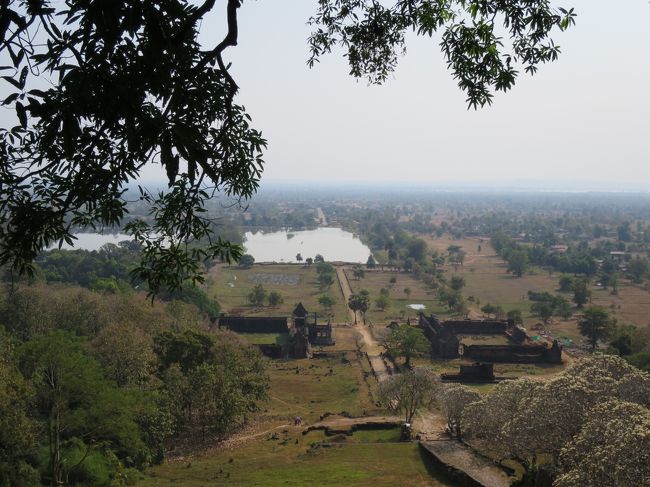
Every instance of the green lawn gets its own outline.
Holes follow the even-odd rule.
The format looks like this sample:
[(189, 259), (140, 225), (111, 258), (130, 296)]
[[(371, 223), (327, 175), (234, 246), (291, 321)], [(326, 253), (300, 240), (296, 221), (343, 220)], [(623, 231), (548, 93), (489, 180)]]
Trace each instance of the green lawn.
[(415, 443), (324, 443), (314, 439), (311, 433), (305, 437), (292, 431), (279, 433), (277, 439), (263, 438), (234, 451), (224, 451), (201, 457), (168, 464), (149, 469), (144, 479), (136, 485), (143, 487), (166, 486), (174, 485), (191, 487), (210, 486), (388, 486), (423, 486), (442, 487), (454, 485), (443, 480), (425, 462)]
[(363, 443), (399, 442), (401, 434), (401, 428), (397, 427), (393, 428), (383, 429), (377, 429), (359, 430), (353, 433), (352, 438), (353, 441)]
[(462, 344), (467, 345), (508, 345), (512, 343), (506, 335), (458, 335), (459, 340)]

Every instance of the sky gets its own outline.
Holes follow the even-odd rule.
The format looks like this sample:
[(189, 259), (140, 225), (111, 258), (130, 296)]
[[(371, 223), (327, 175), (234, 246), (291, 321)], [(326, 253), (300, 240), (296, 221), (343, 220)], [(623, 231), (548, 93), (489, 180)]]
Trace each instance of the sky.
[[(347, 63), (340, 53), (328, 55), (314, 69), (307, 68), (309, 26), (305, 22), (316, 10), (317, 0), (246, 0), (239, 12), (239, 45), (226, 51), (225, 60), (232, 63), (231, 71), (241, 89), (237, 101), (245, 106), (269, 142), (263, 183), (286, 181), (333, 183), (464, 185), (519, 185), (531, 187), (591, 187), (610, 190), (650, 189), (650, 22), (650, 4), (645, 0), (551, 0), (555, 6), (575, 7), (578, 15), (576, 27), (553, 37), (563, 50), (559, 61), (543, 66), (534, 77), (522, 74), (513, 91), (497, 95), (492, 106), (468, 111), (464, 96), (448, 71), (438, 46), (440, 38), (408, 38), (407, 52), (391, 80), (381, 86), (370, 86), (349, 76)], [(201, 41), (206, 47), (218, 44), (225, 31), (225, 0), (201, 25)]]
[[(307, 68), (309, 27), (306, 20), (316, 12), (317, 0), (245, 0), (239, 11), (239, 45), (226, 50), (224, 58), (241, 89), (236, 102), (243, 104), (269, 143), (262, 185), (300, 184), (449, 187), (496, 187), (567, 190), (650, 191), (650, 4), (649, 0), (550, 0), (554, 6), (575, 7), (578, 24), (567, 32), (557, 32), (553, 38), (563, 51), (558, 61), (541, 67), (535, 77), (521, 74), (513, 90), (496, 96), (492, 106), (468, 111), (464, 93), (459, 90), (440, 52), (439, 37), (408, 37), (407, 51), (393, 76), (382, 87), (352, 78), (341, 51), (326, 56), (312, 69)], [(226, 32), (225, 0), (220, 0), (202, 24), (200, 40), (207, 50), (219, 43)], [(145, 168), (141, 180), (148, 182), (164, 180), (164, 173), (158, 165)], [(0, 122), (14, 115), (0, 110)]]

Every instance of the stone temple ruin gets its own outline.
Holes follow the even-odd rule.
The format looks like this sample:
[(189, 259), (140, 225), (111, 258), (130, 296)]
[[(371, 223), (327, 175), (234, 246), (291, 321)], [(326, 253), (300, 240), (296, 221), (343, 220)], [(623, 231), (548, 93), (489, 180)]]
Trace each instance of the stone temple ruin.
[(470, 365), (460, 365), (458, 373), (443, 373), (440, 377), (443, 382), (481, 383), (494, 383), (503, 378), (497, 378), (494, 373), (494, 364), (490, 363), (482, 363), (478, 362)]
[(534, 341), (521, 326), (515, 325), (512, 321), (490, 320), (458, 320), (440, 321), (436, 315), (427, 316), (420, 314), (419, 324), (432, 345), (432, 357), (452, 359), (461, 357), (483, 362), (530, 363), (539, 363), (562, 364), (562, 348), (555, 339), (551, 345), (545, 341)]
[(263, 354), (272, 358), (310, 358), (312, 354), (312, 348), (324, 346), (334, 345), (333, 334), (333, 328), (330, 322), (319, 325), (316, 313), (310, 314), (301, 303), (298, 303), (290, 318), (286, 317), (258, 317), (224, 316), (219, 318), (218, 325), (220, 329), (225, 329), (242, 334), (277, 334), (281, 337), (287, 338), (276, 343), (257, 344)]

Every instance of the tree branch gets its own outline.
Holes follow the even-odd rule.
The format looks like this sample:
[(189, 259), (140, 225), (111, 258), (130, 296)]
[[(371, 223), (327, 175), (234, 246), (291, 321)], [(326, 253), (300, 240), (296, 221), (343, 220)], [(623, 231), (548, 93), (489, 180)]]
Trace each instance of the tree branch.
[(227, 15), (228, 31), (224, 39), (212, 50), (207, 52), (206, 56), (198, 63), (195, 69), (200, 70), (208, 64), (216, 59), (220, 69), (231, 86), (232, 97), (235, 94), (239, 87), (227, 70), (222, 58), (222, 54), (225, 49), (229, 47), (233, 47), (237, 45), (238, 35), (237, 10), (241, 5), (240, 0), (228, 0), (227, 11)]
[(197, 21), (201, 20), (204, 15), (211, 11), (215, 4), (217, 0), (206, 0), (199, 8), (192, 13), (182, 26), (178, 32), (174, 37), (174, 42), (176, 42), (183, 38), (191, 28)]

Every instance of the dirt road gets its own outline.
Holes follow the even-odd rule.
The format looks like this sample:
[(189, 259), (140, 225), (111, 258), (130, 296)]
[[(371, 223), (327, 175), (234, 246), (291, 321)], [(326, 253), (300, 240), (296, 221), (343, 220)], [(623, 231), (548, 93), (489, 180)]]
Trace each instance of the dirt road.
[[(371, 365), (376, 376), (379, 382), (385, 379), (390, 375), (381, 354), (382, 349), (372, 334), (369, 328), (359, 321), (355, 327), (360, 334), (364, 344), (363, 349), (367, 354)], [(336, 268), (337, 275), (344, 298), (344, 302), (347, 304), (349, 297), (352, 293), (351, 288), (342, 266)], [(355, 319), (354, 312), (349, 310), (351, 322), (354, 323)]]

